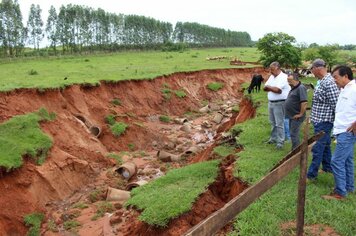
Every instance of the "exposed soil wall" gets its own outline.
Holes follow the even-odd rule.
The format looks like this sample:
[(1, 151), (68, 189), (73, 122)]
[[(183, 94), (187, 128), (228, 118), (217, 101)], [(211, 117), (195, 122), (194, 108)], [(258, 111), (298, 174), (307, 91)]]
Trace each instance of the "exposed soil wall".
[[(99, 86), (93, 87), (74, 85), (63, 90), (55, 89), (42, 92), (32, 89), (22, 89), (4, 93), (0, 93), (0, 122), (4, 122), (14, 116), (36, 111), (42, 107), (51, 112), (55, 112), (57, 116), (56, 121), (41, 123), (42, 129), (53, 138), (54, 143), (44, 164), (37, 166), (28, 161), (20, 168), (10, 173), (5, 173), (0, 179), (0, 207), (0, 235), (25, 235), (27, 230), (23, 223), (23, 216), (38, 211), (45, 212), (48, 216), (48, 207), (71, 196), (91, 183), (96, 181), (102, 170), (113, 166), (114, 162), (106, 157), (109, 152), (128, 150), (128, 144), (133, 143), (137, 149), (153, 151), (152, 142), (165, 143), (166, 136), (158, 134), (154, 127), (148, 125), (143, 127), (137, 124), (144, 122), (151, 116), (162, 114), (172, 116), (179, 116), (188, 111), (195, 111), (199, 109), (202, 101), (225, 100), (232, 98), (242, 98), (241, 84), (250, 80), (252, 74), (256, 72), (261, 73), (265, 76), (266, 72), (261, 68), (248, 69), (207, 70), (187, 73), (176, 73), (151, 80), (133, 81), (125, 81), (114, 83), (103, 83)], [(109, 114), (117, 114), (117, 120), (130, 124), (128, 131), (121, 138), (114, 138), (104, 118)], [(254, 115), (254, 111), (248, 101), (243, 101), (240, 105), (240, 113), (229, 123), (219, 129), (225, 129), (237, 122), (241, 122)], [(75, 117), (79, 115), (83, 117), (102, 129), (99, 137), (92, 135), (80, 120)], [(170, 99), (164, 98), (161, 90), (167, 86), (172, 90), (184, 89), (187, 95), (184, 99), (172, 95)], [(224, 82), (224, 88), (216, 92), (210, 91), (206, 85), (211, 82)], [(121, 100), (121, 105), (112, 105), (113, 98)], [(205, 159), (201, 156), (191, 162)], [(219, 208), (224, 203), (218, 203), (215, 210)], [(214, 192), (214, 187), (210, 187), (209, 192)]]

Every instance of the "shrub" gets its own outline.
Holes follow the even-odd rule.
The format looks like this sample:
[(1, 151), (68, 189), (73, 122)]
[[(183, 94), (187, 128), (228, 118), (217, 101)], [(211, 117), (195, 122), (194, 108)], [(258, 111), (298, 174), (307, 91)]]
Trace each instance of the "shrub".
[(213, 83), (210, 83), (207, 85), (208, 89), (213, 90), (211, 91), (216, 91), (221, 89), (224, 86), (223, 83), (215, 82), (211, 82)]
[(186, 97), (186, 93), (182, 90), (179, 90), (175, 91), (176, 96), (180, 98), (182, 98)]
[(133, 151), (135, 148), (135, 144), (131, 143), (129, 143), (128, 146), (129, 150)]
[(117, 106), (121, 105), (121, 100), (117, 98), (115, 98), (110, 102), (114, 105), (118, 105)]
[(169, 123), (170, 121), (170, 117), (165, 115), (161, 115), (160, 117), (159, 115), (159, 120), (162, 122)]
[(42, 222), (44, 218), (44, 214), (40, 213), (34, 213), (27, 215), (24, 217), (24, 221), (26, 226), (30, 226), (30, 229), (27, 235), (30, 236), (39, 236), (40, 234), (40, 227)]
[(64, 224), (63, 225), (66, 230), (75, 230), (78, 226), (82, 225), (77, 221), (73, 220), (71, 220), (64, 222)]
[(115, 124), (111, 126), (111, 130), (114, 135), (118, 137), (119, 136), (124, 133), (126, 129), (129, 126), (125, 123), (121, 122), (116, 122)]
[(116, 121), (115, 118), (116, 116), (112, 114), (110, 114), (105, 117), (105, 122), (110, 125), (114, 125)]
[(166, 99), (170, 99), (171, 95), (171, 90), (168, 88), (163, 88), (161, 91), (163, 95), (164, 98)]

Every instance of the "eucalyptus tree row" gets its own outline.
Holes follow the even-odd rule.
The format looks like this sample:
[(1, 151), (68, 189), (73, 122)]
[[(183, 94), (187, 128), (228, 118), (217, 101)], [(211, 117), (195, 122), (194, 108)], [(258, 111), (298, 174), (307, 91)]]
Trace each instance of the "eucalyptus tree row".
[(1, 54), (7, 56), (12, 56), (21, 54), (24, 48), (26, 36), (27, 35), (26, 28), (24, 28), (22, 21), (22, 16), (19, 5), (17, 0), (11, 1), (13, 0), (2, 0), (0, 3), (0, 40)]
[(238, 46), (250, 46), (252, 42), (249, 34), (246, 32), (227, 31), (223, 29), (209, 26), (196, 23), (191, 23), (187, 22), (183, 23), (181, 22), (177, 22), (173, 35), (173, 40), (177, 42), (187, 43), (194, 46), (209, 47), (215, 47)]
[(21, 13), (18, 0), (3, 0), (0, 4), (0, 44), (3, 56), (17, 56), (23, 53), (25, 45), (32, 45), (35, 51), (40, 51), (40, 45), (45, 35), (48, 48), (56, 54), (59, 49), (64, 53), (73, 53), (98, 50), (139, 49), (158, 49), (165, 45), (176, 43), (183, 43), (193, 47), (246, 46), (251, 45), (251, 39), (248, 33), (244, 32), (235, 32), (196, 23), (187, 23), (177, 22), (174, 31), (171, 23), (159, 21), (149, 17), (108, 13), (101, 9), (95, 9), (88, 7), (70, 4), (61, 6), (58, 13), (55, 8), (51, 5), (45, 27), (41, 17), (42, 10), (39, 5), (31, 5), (26, 27), (23, 26)]

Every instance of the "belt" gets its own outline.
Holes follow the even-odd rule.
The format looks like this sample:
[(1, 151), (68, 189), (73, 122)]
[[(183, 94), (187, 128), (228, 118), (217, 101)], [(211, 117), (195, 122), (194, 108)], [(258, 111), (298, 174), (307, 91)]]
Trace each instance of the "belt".
[(269, 100), (269, 102), (273, 103), (280, 102), (286, 101), (284, 99), (282, 100)]

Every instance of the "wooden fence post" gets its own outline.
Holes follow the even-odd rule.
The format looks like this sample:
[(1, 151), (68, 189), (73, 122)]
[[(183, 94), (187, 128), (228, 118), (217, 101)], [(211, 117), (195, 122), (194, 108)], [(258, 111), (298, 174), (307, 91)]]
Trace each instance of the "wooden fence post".
[(309, 123), (309, 117), (307, 117), (306, 120), (305, 125), (304, 123), (303, 141), (301, 149), (300, 168), (300, 173), (298, 189), (297, 211), (297, 231), (296, 235), (298, 236), (302, 236), (304, 232), (304, 221), (305, 205), (306, 183), (307, 167), (308, 149), (308, 145)]

